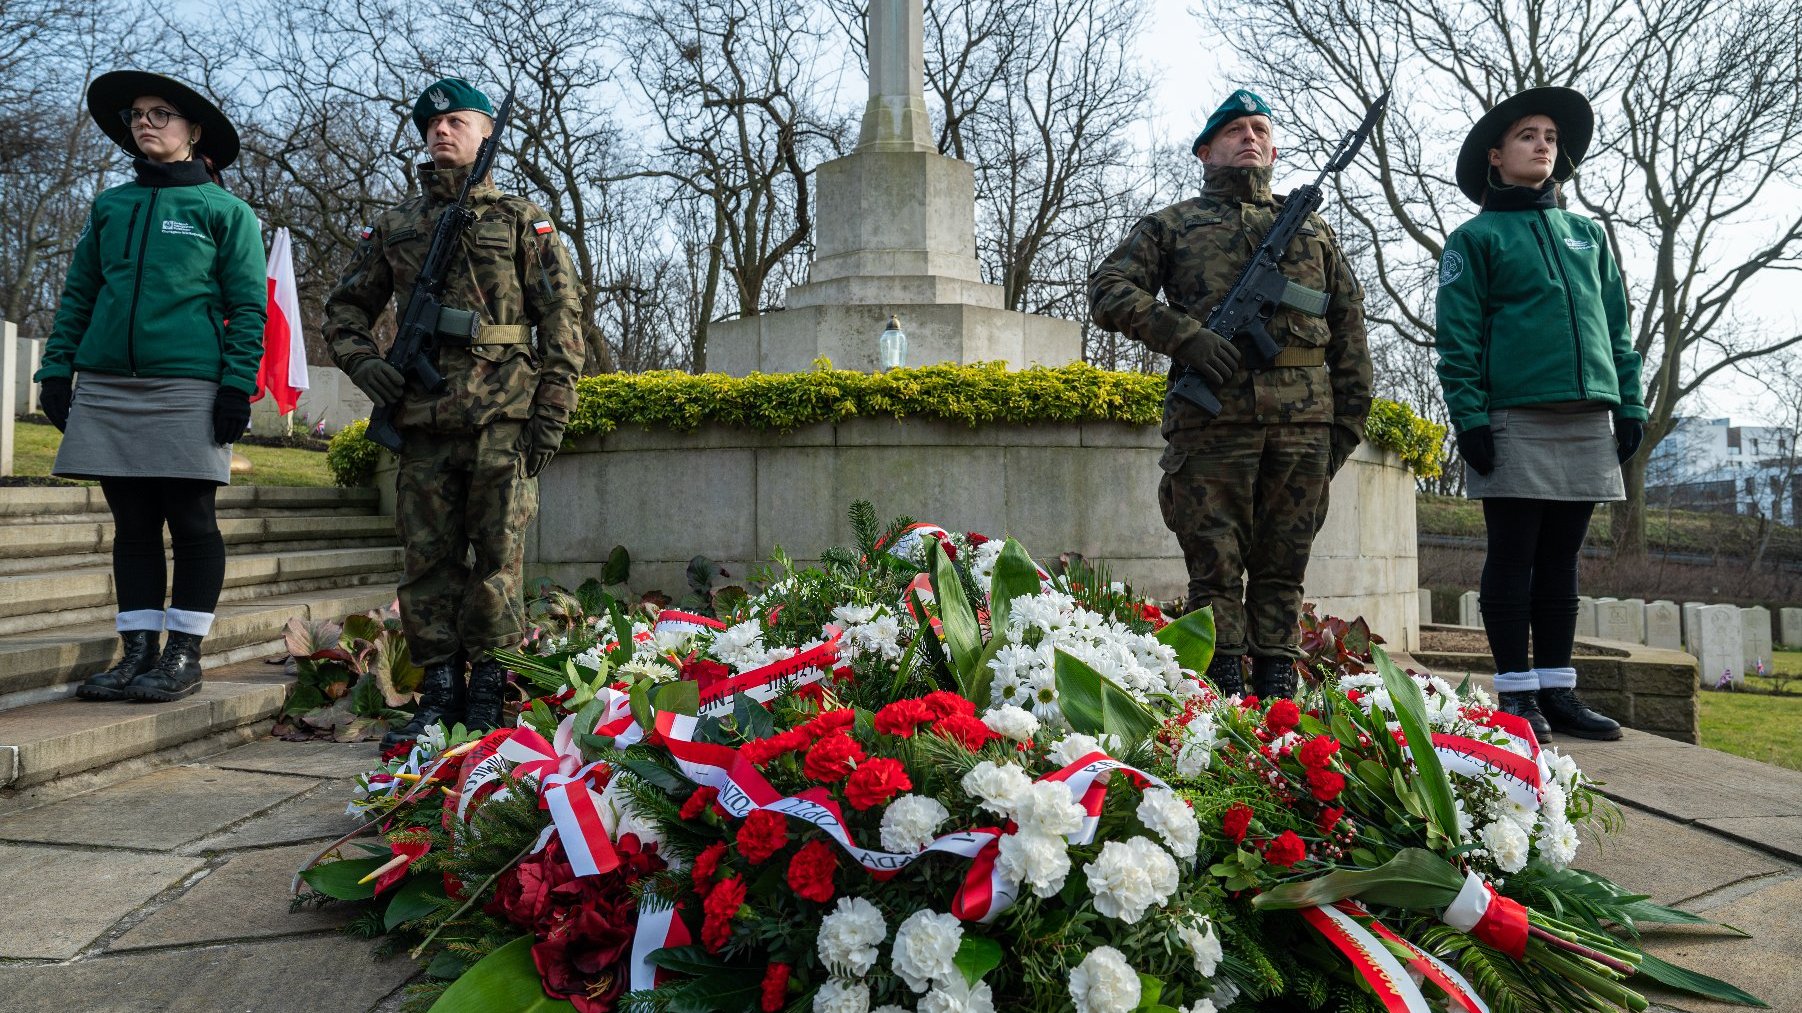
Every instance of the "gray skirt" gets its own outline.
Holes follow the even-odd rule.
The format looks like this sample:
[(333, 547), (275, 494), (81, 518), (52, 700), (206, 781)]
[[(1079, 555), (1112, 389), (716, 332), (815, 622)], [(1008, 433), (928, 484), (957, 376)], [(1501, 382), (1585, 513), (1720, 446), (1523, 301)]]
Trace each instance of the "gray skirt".
[(1612, 429), (1610, 405), (1586, 401), (1492, 410), (1489, 414), (1495, 445), (1496, 465), (1488, 476), (1466, 466), (1467, 496), (1472, 499), (1518, 498), (1599, 503), (1625, 500), (1625, 492)]
[(84, 372), (78, 376), (66, 429), (51, 472), (58, 477), (86, 479), (117, 478), (176, 478), (205, 480), (225, 485), (230, 483), (231, 447), (214, 443), (213, 407), (219, 384), (203, 379), (134, 377)]

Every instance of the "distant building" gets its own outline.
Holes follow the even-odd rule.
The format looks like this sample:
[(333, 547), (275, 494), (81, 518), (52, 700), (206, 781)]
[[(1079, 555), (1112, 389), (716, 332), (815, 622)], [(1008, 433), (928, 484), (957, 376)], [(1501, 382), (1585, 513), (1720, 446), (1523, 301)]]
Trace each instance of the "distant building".
[(1761, 516), (1794, 526), (1802, 516), (1802, 469), (1796, 461), (1795, 433), (1786, 429), (1731, 425), (1729, 419), (1678, 418), (1675, 428), (1660, 441), (1647, 462), (1646, 499), (1648, 508), (1675, 508)]

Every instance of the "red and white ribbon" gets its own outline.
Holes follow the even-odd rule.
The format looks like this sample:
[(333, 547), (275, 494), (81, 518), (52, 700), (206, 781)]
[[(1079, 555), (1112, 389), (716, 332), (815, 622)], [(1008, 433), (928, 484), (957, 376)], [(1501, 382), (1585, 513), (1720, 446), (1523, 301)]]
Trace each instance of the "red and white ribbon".
[(1489, 1008), (1471, 984), (1454, 969), (1421, 947), (1399, 935), (1376, 919), (1361, 904), (1349, 900), (1339, 902), (1338, 907), (1346, 913), (1370, 918), (1369, 929), (1372, 933), (1406, 951), (1408, 964), (1437, 986), (1463, 1013), (1489, 1013)]
[(1529, 932), (1528, 916), (1525, 907), (1511, 899), (1500, 895), (1478, 875), (1469, 872), (1463, 887), (1440, 917), (1444, 923), (1518, 960), (1524, 956)]
[(1167, 782), (1096, 751), (1039, 780), (1064, 782), (1070, 789), (1074, 799), (1086, 810), (1082, 827), (1066, 837), (1071, 845), (1085, 845), (1092, 842), (1097, 832), (1110, 778), (1113, 771), (1121, 771), (1141, 790), (1150, 785), (1168, 789)]
[(1302, 917), (1347, 958), (1389, 1013), (1431, 1013), (1431, 1007), (1396, 957), (1375, 935), (1344, 910), (1342, 904), (1301, 908)]
[(728, 624), (712, 618), (672, 609), (666, 609), (659, 613), (653, 628), (654, 633), (677, 633), (690, 635), (706, 631), (720, 631), (728, 628)]
[(1537, 811), (1541, 803), (1542, 787), (1540, 766), (1535, 760), (1505, 747), (1466, 737), (1434, 732), (1431, 737), (1435, 752), (1447, 770), (1472, 778), (1492, 781), (1512, 801), (1530, 811)]
[[(948, 538), (950, 534), (947, 530), (936, 525), (921, 522), (908, 525), (899, 532), (894, 544), (885, 548), (889, 553), (906, 562), (918, 563), (922, 557), (923, 539), (929, 537)], [(880, 541), (876, 544), (876, 549), (885, 549), (884, 543)]]
[(649, 958), (657, 950), (689, 945), (693, 938), (675, 906), (665, 906), (655, 911), (647, 912), (640, 909), (637, 915), (630, 958), (629, 989), (633, 991), (648, 990), (665, 983), (671, 974), (651, 965)]
[(833, 671), (839, 657), (840, 643), (843, 631), (834, 626), (827, 626), (829, 637), (825, 642), (793, 656), (773, 662), (711, 685), (700, 693), (700, 715), (706, 717), (723, 716), (732, 712), (737, 694), (743, 693), (759, 704), (768, 704), (787, 692), (820, 681)]

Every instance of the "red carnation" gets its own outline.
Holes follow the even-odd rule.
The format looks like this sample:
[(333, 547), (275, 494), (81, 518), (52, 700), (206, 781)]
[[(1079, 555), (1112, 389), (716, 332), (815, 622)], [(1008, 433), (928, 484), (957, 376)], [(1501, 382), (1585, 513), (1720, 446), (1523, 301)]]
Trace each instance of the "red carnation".
[(767, 968), (762, 984), (760, 1007), (763, 1013), (777, 1013), (787, 1005), (787, 987), (791, 969), (789, 964), (773, 963)]
[(855, 741), (840, 731), (822, 738), (807, 751), (803, 767), (804, 774), (811, 779), (824, 783), (833, 783), (846, 777), (867, 755)]
[(1158, 606), (1150, 603), (1146, 603), (1140, 606), (1140, 616), (1141, 620), (1151, 623), (1156, 630), (1161, 630), (1169, 624), (1169, 620)]
[(793, 729), (762, 739), (746, 743), (739, 751), (748, 761), (759, 765), (766, 764), (782, 756), (806, 747), (811, 740), (803, 727)]
[(874, 726), (877, 732), (905, 738), (911, 737), (919, 725), (931, 720), (933, 715), (924, 702), (918, 699), (903, 699), (886, 705), (876, 712)]
[(1223, 813), (1222, 822), (1224, 834), (1236, 844), (1242, 844), (1245, 837), (1254, 812), (1244, 803), (1235, 802)]
[(783, 815), (766, 809), (752, 811), (740, 827), (735, 840), (739, 853), (754, 865), (761, 864), (787, 844), (787, 820)]
[(712, 890), (715, 877), (719, 870), (726, 851), (726, 844), (722, 842), (715, 842), (702, 851), (697, 857), (691, 875), (695, 889), (704, 896)]
[(1317, 819), (1316, 823), (1322, 834), (1330, 834), (1344, 816), (1345, 809), (1338, 807), (1327, 806), (1323, 808)]
[(966, 532), (965, 537), (971, 546), (979, 546), (986, 543), (992, 539), (987, 536), (977, 532)]
[(826, 683), (817, 681), (795, 688), (790, 694), (796, 699), (810, 703), (816, 706), (823, 705), (826, 694)]
[(1345, 788), (1345, 778), (1337, 772), (1327, 768), (1315, 768), (1308, 771), (1307, 778), (1312, 796), (1322, 802), (1330, 802), (1335, 800)]
[(701, 786), (684, 802), (679, 814), (682, 820), (686, 821), (698, 819), (717, 798), (718, 791), (715, 787)]
[(956, 714), (975, 716), (975, 705), (968, 699), (958, 694), (942, 690), (929, 693), (919, 700), (927, 709), (934, 720)]
[(1299, 836), (1292, 831), (1286, 830), (1266, 845), (1263, 855), (1266, 861), (1275, 866), (1287, 868), (1297, 863), (1306, 857), (1306, 845)]
[(913, 787), (904, 767), (899, 761), (887, 758), (867, 760), (850, 777), (846, 785), (846, 797), (853, 808), (862, 811), (886, 802), (897, 794)]
[(958, 742), (967, 749), (974, 750), (999, 736), (982, 721), (971, 715), (955, 714), (940, 719), (932, 726), (932, 730), (940, 736)]
[(1301, 748), (1298, 755), (1304, 766), (1311, 769), (1325, 767), (1340, 748), (1338, 739), (1325, 735), (1310, 738)]
[(836, 732), (848, 730), (855, 723), (856, 711), (847, 707), (835, 710), (822, 712), (803, 726), (809, 736), (815, 739), (821, 738)]
[(1281, 736), (1294, 729), (1300, 721), (1300, 711), (1294, 701), (1286, 698), (1276, 701), (1271, 707), (1265, 718), (1265, 725), (1272, 736)]
[(791, 859), (787, 871), (787, 884), (799, 896), (818, 903), (830, 901), (835, 894), (834, 877), (837, 866), (836, 856), (830, 846), (820, 840), (812, 840), (802, 846)]
[(746, 887), (742, 877), (735, 875), (718, 883), (703, 902), (704, 914), (702, 936), (706, 951), (713, 954), (723, 947), (730, 937), (732, 920), (745, 901)]
[(713, 686), (731, 678), (731, 670), (727, 665), (713, 660), (700, 659), (684, 662), (680, 670), (682, 679), (696, 682), (700, 690), (704, 692)]

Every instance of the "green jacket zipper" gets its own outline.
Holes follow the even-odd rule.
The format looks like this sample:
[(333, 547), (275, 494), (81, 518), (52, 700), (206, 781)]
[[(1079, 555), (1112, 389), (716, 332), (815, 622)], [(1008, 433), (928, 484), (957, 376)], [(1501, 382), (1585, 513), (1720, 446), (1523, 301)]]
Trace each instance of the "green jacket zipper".
[[(1574, 301), (1571, 295), (1571, 286), (1568, 278), (1564, 271), (1561, 260), (1554, 252), (1548, 256), (1557, 267), (1557, 276), (1564, 293), (1570, 322), (1575, 360), (1577, 388), (1577, 395), (1580, 399), (1586, 389), (1583, 370), (1583, 352)], [(1550, 236), (1551, 230), (1544, 211), (1540, 210), (1536, 212), (1546, 226), (1546, 235)], [(1538, 238), (1538, 233), (1535, 229), (1535, 237)]]
[[(160, 188), (152, 188), (150, 200), (145, 216), (147, 230), (140, 236), (132, 299), (128, 317), (127, 348), (128, 365), (132, 376), (137, 377), (137, 366), (135, 358), (135, 323), (139, 294), (141, 288), (144, 255), (151, 230), (150, 223)], [(135, 223), (135, 209), (133, 219)]]
[(135, 234), (135, 223), (139, 212), (142, 208), (141, 202), (134, 205), (131, 215), (128, 221), (128, 230), (124, 242), (122, 257), (129, 261), (131, 257), (131, 244)]

